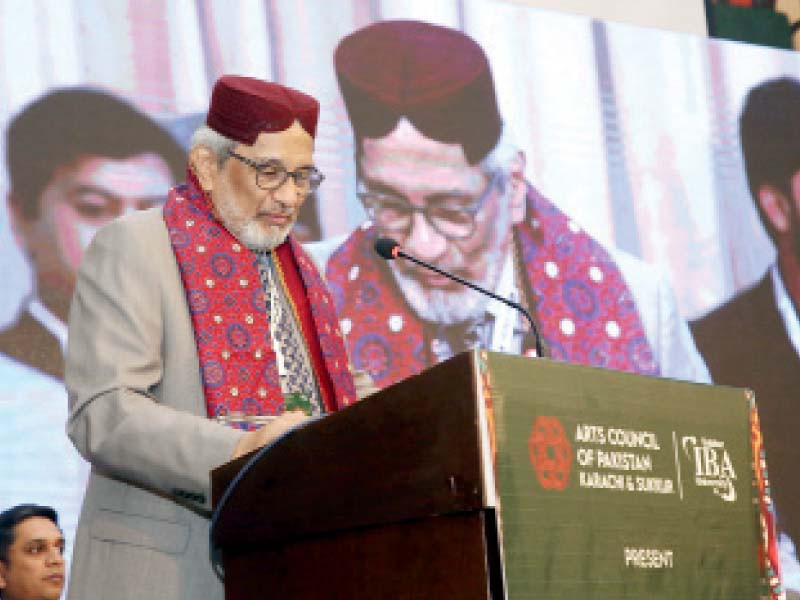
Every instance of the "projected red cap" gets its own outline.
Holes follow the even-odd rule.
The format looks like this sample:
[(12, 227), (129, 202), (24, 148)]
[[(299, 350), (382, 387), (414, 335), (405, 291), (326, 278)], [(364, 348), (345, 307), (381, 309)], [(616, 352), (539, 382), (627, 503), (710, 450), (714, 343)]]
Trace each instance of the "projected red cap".
[(441, 142), (461, 144), (470, 163), (475, 164), (495, 146), (501, 131), (501, 122), (490, 68), (484, 52), (474, 40), (459, 31), (418, 21), (398, 20), (378, 22), (352, 33), (340, 42), (335, 52), (334, 59), (341, 92), (357, 139), (383, 137), (392, 131), (401, 117), (405, 116), (425, 136)]
[(206, 122), (209, 127), (226, 137), (251, 146), (261, 132), (276, 132), (286, 130), (296, 119), (313, 138), (315, 135), (319, 112), (319, 103), (311, 96), (282, 85), (242, 76), (224, 75), (215, 83)]

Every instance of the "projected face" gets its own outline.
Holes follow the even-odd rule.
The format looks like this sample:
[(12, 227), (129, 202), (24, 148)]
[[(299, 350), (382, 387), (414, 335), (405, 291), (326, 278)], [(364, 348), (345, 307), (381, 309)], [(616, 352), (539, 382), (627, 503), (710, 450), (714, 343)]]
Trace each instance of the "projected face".
[(800, 305), (800, 170), (798, 170), (790, 181), (791, 199), (788, 203), (786, 221), (786, 241), (777, 240), (779, 259), (782, 265), (782, 275), (788, 291), (796, 306)]
[[(364, 139), (361, 163), (361, 195), (366, 204), (378, 198), (391, 212), (372, 210), (373, 220), (381, 235), (393, 236), (410, 254), (489, 289), (495, 288), (511, 238), (511, 216), (503, 173), (496, 177), (488, 176), (477, 166), (469, 165), (460, 145), (437, 142), (422, 135), (407, 120), (402, 119), (390, 134), (380, 139)], [(487, 301), (484, 297), (449, 279), (405, 261), (393, 261), (389, 265), (410, 306), (424, 319), (448, 324), (476, 318), (484, 312)]]
[(40, 196), (40, 210), (37, 219), (29, 221), (21, 217), (16, 217), (16, 226), (35, 268), (39, 296), (62, 318), (66, 318), (66, 310), (73, 291), (75, 276), (85, 248), (91, 240), (98, 228), (122, 214), (155, 206), (163, 202), (172, 183), (171, 173), (165, 161), (154, 154), (143, 154), (120, 160), (95, 156), (81, 158), (71, 165), (58, 168)]

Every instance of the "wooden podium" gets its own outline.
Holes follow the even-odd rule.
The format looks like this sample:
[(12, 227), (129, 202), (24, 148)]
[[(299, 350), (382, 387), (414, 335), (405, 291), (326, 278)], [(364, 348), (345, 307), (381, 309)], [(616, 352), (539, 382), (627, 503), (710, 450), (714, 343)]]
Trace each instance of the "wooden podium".
[(221, 466), (212, 473), (214, 516), (211, 539), (221, 549), (227, 600), (269, 597), (298, 599), (414, 599), (591, 598), (754, 598), (759, 594), (758, 532), (749, 435), (749, 401), (742, 390), (684, 383), (534, 359), (474, 351), (457, 356), (341, 412), (313, 421), (282, 438), (270, 448)]

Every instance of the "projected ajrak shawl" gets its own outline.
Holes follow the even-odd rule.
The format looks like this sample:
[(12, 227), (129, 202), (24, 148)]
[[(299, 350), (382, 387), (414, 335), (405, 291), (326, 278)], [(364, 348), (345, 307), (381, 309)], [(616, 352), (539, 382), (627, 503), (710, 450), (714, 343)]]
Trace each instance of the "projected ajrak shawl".
[[(519, 283), (532, 291), (536, 307), (535, 316), (553, 359), (647, 374), (658, 374), (659, 370), (639, 317), (633, 297), (615, 263), (606, 250), (552, 204), (530, 187), (528, 191), (526, 220), (515, 228), (525, 280)], [(430, 347), (430, 331), (406, 303), (388, 268), (372, 249), (378, 231), (366, 224), (354, 233), (330, 258), (326, 273), (343, 329), (348, 338), (354, 367), (369, 371), (378, 386), (382, 387), (421, 371), (435, 362)]]

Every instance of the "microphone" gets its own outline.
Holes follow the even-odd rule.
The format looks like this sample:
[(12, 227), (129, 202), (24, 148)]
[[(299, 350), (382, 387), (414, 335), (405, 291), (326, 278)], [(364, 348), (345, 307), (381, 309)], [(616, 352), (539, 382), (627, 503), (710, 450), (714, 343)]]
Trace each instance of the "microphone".
[(377, 239), (374, 245), (374, 249), (378, 255), (387, 260), (391, 260), (401, 257), (414, 263), (437, 273), (501, 302), (521, 312), (529, 322), (535, 341), (536, 356), (542, 357), (544, 353), (540, 334), (534, 320), (530, 314), (522, 305), (496, 294), (458, 276), (443, 270), (434, 265), (421, 260), (403, 251), (400, 246), (394, 239), (382, 237)]
[(392, 260), (403, 254), (398, 243), (394, 240), (390, 238), (378, 238), (375, 243), (374, 246), (375, 251), (383, 258), (387, 260)]

